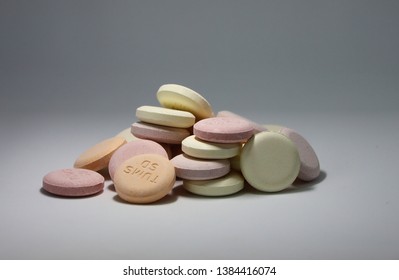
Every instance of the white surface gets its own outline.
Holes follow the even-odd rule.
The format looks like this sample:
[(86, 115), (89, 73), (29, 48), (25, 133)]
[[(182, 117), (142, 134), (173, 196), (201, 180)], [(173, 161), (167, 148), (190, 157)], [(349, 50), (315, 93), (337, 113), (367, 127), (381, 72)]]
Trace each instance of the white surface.
[(238, 112), (260, 123), (275, 123), (294, 128), (310, 141), (319, 157), (322, 171), (320, 179), (280, 193), (270, 194), (247, 188), (234, 196), (222, 198), (206, 198), (189, 194), (180, 186), (166, 199), (151, 205), (133, 205), (122, 202), (117, 196), (110, 181), (102, 194), (90, 198), (68, 199), (50, 196), (41, 191), (42, 176), (52, 170), (71, 166), (78, 155), (92, 144), (114, 135), (134, 121), (131, 112), (125, 115), (104, 112), (103, 114), (58, 114), (2, 115), (0, 120), (2, 166), (0, 180), (0, 258), (7, 259), (255, 259), (399, 259), (399, 190), (397, 179), (399, 160), (399, 147), (398, 113), (284, 113)]

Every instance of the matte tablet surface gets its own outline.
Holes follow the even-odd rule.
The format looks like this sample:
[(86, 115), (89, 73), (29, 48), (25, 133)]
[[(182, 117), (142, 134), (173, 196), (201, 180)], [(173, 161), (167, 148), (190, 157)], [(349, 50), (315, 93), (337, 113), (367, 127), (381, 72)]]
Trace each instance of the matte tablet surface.
[(260, 132), (252, 137), (244, 146), (242, 150), (240, 164), (242, 173), (250, 185), (259, 190), (267, 192), (273, 192), (280, 191), (290, 186), (297, 176), (299, 172), (300, 165), (299, 154), (293, 142), (283, 135), (275, 132)]

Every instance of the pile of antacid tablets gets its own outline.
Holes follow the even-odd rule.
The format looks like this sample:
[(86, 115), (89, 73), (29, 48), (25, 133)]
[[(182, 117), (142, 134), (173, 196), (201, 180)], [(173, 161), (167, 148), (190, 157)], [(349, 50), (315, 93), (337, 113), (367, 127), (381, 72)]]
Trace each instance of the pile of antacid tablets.
[(94, 145), (78, 156), (73, 167), (52, 171), (43, 177), (43, 189), (48, 192), (60, 196), (74, 197), (89, 196), (103, 191), (105, 178), (102, 174), (109, 174), (119, 197), (128, 202), (137, 204), (150, 203), (160, 200), (172, 191), (177, 178), (182, 181), (184, 189), (195, 194), (205, 196), (224, 196), (236, 193), (243, 189), (246, 182), (255, 189), (265, 192), (277, 192), (290, 187), (295, 180), (312, 181), (320, 175), (319, 161), (315, 152), (306, 139), (293, 129), (274, 125), (261, 125), (228, 111), (221, 111), (215, 115), (208, 101), (200, 94), (184, 86), (173, 84), (161, 85), (156, 94), (160, 106), (142, 106), (136, 109), (137, 122), (115, 136)]

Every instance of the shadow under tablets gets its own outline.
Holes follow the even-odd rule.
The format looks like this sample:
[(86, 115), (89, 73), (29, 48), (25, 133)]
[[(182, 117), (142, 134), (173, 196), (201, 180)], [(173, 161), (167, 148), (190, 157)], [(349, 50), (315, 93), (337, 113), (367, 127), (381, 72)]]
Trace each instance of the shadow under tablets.
[(311, 181), (305, 181), (298, 179), (295, 180), (292, 184), (292, 185), (285, 189), (281, 191), (277, 192), (263, 192), (256, 189), (252, 187), (248, 184), (246, 184), (247, 190), (250, 193), (262, 195), (278, 195), (296, 193), (313, 191), (318, 184), (324, 181), (327, 177), (327, 173), (324, 171), (320, 171), (320, 176), (315, 179)]
[(245, 188), (248, 193), (263, 195), (280, 195), (285, 194), (296, 193), (312, 191), (314, 190), (316, 185), (317, 185), (323, 181), (327, 178), (327, 174), (326, 172), (322, 170), (317, 178), (311, 181), (305, 181), (298, 179), (295, 180), (291, 186), (281, 191), (277, 192), (263, 192), (256, 189), (251, 186), (247, 183), (246, 184)]
[[(226, 196), (216, 196), (214, 197), (197, 195), (190, 192), (184, 189), (182, 180), (177, 180), (171, 192), (167, 195), (161, 199), (155, 202), (147, 204), (139, 204), (142, 205), (163, 205), (173, 203), (177, 201), (179, 197), (183, 197), (193, 199), (227, 199), (239, 197), (245, 195), (251, 194), (262, 195), (278, 195), (295, 193), (311, 191), (315, 189), (315, 186), (319, 184), (324, 181), (327, 177), (327, 173), (322, 170), (318, 178), (314, 180), (310, 181), (303, 181), (298, 179), (294, 181), (292, 185), (286, 189), (279, 192), (263, 192), (256, 189), (251, 186), (246, 182), (244, 188), (240, 191), (234, 194)], [(39, 190), (43, 195), (59, 199), (83, 199), (97, 196), (102, 194), (104, 190), (98, 193), (92, 195), (80, 197), (66, 197), (53, 194), (48, 192), (43, 188), (43, 187)], [(122, 204), (131, 205), (131, 203), (125, 201), (119, 197), (116, 193), (115, 187), (112, 182), (105, 187), (109, 191), (115, 193), (115, 196), (113, 196), (113, 200), (117, 202)]]
[(113, 198), (113, 200), (119, 203), (129, 205), (144, 205), (142, 206), (149, 205), (163, 205), (175, 202), (178, 198), (178, 197), (172, 190), (169, 194), (157, 201), (150, 203), (139, 204), (131, 203), (128, 202), (119, 197), (119, 196), (116, 192), (115, 186), (112, 182), (107, 188), (111, 191), (115, 193), (115, 195)]
[(256, 189), (251, 186), (246, 182), (244, 188), (240, 191), (234, 194), (225, 196), (219, 196), (211, 197), (198, 195), (188, 192), (190, 191), (185, 190), (182, 183), (178, 185), (173, 189), (173, 193), (174, 193), (178, 196), (189, 198), (198, 199), (228, 199), (250, 194), (263, 195), (278, 195), (305, 192), (314, 190), (316, 185), (317, 185), (326, 179), (327, 175), (326, 171), (321, 171), (319, 176), (315, 180), (309, 181), (303, 181), (298, 179), (294, 181), (294, 183), (289, 187), (281, 191), (277, 192), (263, 192)]
[(40, 193), (46, 196), (54, 198), (68, 200), (68, 199), (71, 200), (85, 199), (98, 196), (102, 194), (104, 191), (105, 190), (101, 190), (100, 192), (90, 195), (82, 196), (66, 196), (58, 195), (51, 193), (47, 191), (42, 187), (40, 189)]

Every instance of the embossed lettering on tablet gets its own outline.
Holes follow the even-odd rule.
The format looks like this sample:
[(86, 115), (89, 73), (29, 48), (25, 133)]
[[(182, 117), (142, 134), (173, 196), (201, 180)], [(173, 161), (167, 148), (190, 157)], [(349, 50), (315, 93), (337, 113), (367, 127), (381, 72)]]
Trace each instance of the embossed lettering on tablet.
[(158, 163), (149, 161), (150, 160), (143, 160), (140, 165), (136, 167), (134, 166), (129, 165), (124, 168), (123, 172), (134, 176), (140, 179), (141, 180), (148, 181), (155, 184), (158, 177), (158, 175), (154, 173), (159, 165)]

